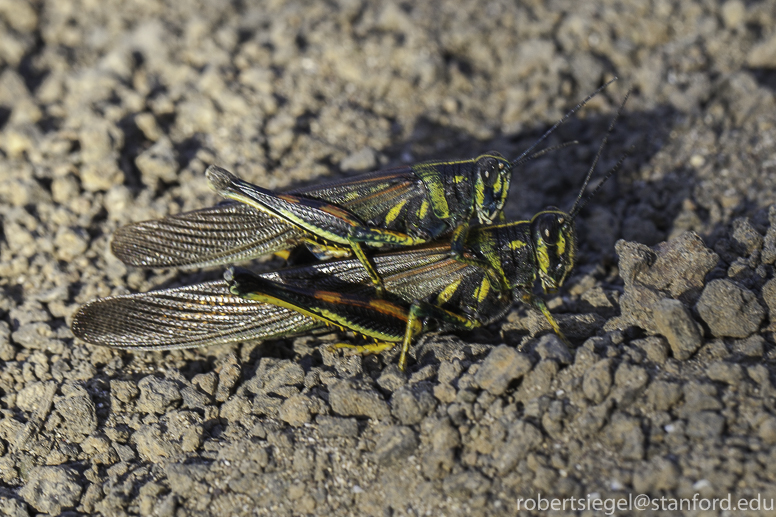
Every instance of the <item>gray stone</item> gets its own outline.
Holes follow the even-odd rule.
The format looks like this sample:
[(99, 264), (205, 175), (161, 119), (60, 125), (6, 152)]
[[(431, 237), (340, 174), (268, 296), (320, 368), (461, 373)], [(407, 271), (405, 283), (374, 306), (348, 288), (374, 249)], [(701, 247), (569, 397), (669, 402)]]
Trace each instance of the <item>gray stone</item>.
[(34, 254), (35, 234), (29, 230), (23, 225), (11, 220), (7, 216), (4, 226), (4, 231), (7, 244), (12, 251), (21, 256), (28, 257)]
[(653, 307), (653, 315), (656, 327), (659, 333), (663, 335), (667, 340), (675, 358), (679, 360), (686, 360), (702, 345), (702, 337), (695, 322), (684, 305), (678, 300), (667, 298), (656, 303)]
[(17, 344), (29, 349), (34, 349), (46, 351), (55, 354), (61, 354), (64, 350), (64, 346), (61, 340), (57, 339), (52, 329), (47, 323), (41, 322), (31, 322), (20, 326), (11, 336), (12, 340)]
[(659, 244), (654, 248), (655, 260), (641, 272), (635, 274), (644, 285), (668, 292), (671, 297), (685, 301), (693, 301), (693, 293), (698, 293), (703, 286), (706, 274), (718, 263), (719, 259), (717, 255), (705, 246), (701, 238), (694, 232), (685, 232), (673, 239)]
[(150, 147), (135, 158), (135, 164), (141, 172), (144, 183), (154, 189), (160, 180), (170, 183), (176, 180), (179, 166), (171, 143), (168, 138), (163, 137), (156, 142)]
[(334, 417), (323, 415), (319, 415), (316, 420), (321, 436), (330, 438), (335, 437), (347, 437), (354, 438), (358, 436), (359, 432), (358, 423), (356, 419), (350, 418)]
[(430, 447), (423, 456), (422, 461), (422, 469), (425, 476), (430, 479), (441, 479), (446, 473), (450, 471), (455, 463), (455, 449), (460, 446), (461, 440), (459, 431), (452, 426), (449, 419), (445, 418), (435, 423), (429, 434)]
[(67, 393), (64, 385), (62, 389), (65, 396), (55, 401), (54, 405), (57, 412), (62, 418), (64, 422), (64, 429), (71, 440), (79, 442), (84, 438), (81, 435), (89, 435), (95, 432), (97, 425), (96, 409), (87, 391), (80, 387), (76, 387)]
[(46, 322), (49, 318), (49, 314), (40, 301), (34, 299), (30, 299), (25, 301), (20, 305), (13, 304), (8, 312), (8, 320), (18, 329), (13, 332), (11, 337), (14, 342), (21, 345), (26, 346), (24, 339), (28, 337), (30, 342), (33, 343), (29, 348), (35, 348), (34, 343), (43, 337), (46, 338), (54, 335), (50, 326), (42, 327), (33, 326), (28, 328), (29, 323)]
[(523, 420), (519, 420), (510, 426), (508, 436), (504, 443), (495, 447), (492, 453), (493, 461), (494, 466), (501, 475), (505, 474), (510, 471), (533, 450), (540, 446), (543, 440), (543, 436), (540, 430), (530, 423)]
[(608, 330), (622, 329), (631, 326), (636, 326), (653, 333), (657, 333), (652, 311), (655, 304), (666, 298), (666, 294), (687, 304), (694, 304), (703, 287), (706, 274), (718, 263), (719, 257), (708, 249), (697, 235), (691, 232), (684, 232), (677, 237), (656, 246), (654, 250), (643, 245), (624, 241), (618, 241), (616, 248), (619, 259), (620, 275), (624, 281), (624, 293), (619, 299), (621, 315), (607, 322), (603, 329)]
[(709, 378), (714, 381), (723, 382), (732, 386), (738, 385), (744, 377), (744, 372), (741, 366), (737, 364), (721, 361), (717, 361), (712, 363), (708, 366), (706, 371)]
[(560, 368), (554, 360), (545, 360), (539, 362), (524, 378), (515, 396), (516, 400), (526, 402), (532, 399), (543, 395), (549, 392), (552, 381)]
[(772, 445), (776, 443), (776, 417), (768, 417), (762, 421), (758, 427), (758, 435), (761, 440), (768, 445)]
[(392, 426), (382, 432), (375, 445), (374, 453), (377, 463), (384, 465), (388, 465), (393, 464), (409, 456), (417, 449), (419, 442), (416, 433), (411, 428), (403, 426)]
[(542, 360), (552, 359), (562, 364), (572, 364), (573, 358), (566, 344), (555, 334), (548, 334), (541, 337), (533, 350), (539, 355)]
[(96, 463), (110, 465), (119, 460), (119, 457), (111, 446), (108, 438), (100, 434), (96, 434), (86, 438), (80, 445), (82, 451)]
[(389, 392), (393, 392), (407, 383), (407, 375), (399, 369), (396, 364), (390, 364), (384, 368), (380, 376), (377, 380), (377, 384), (383, 389)]
[(688, 382), (683, 385), (684, 404), (680, 409), (679, 413), (684, 416), (707, 410), (718, 410), (723, 408), (722, 404), (717, 394), (717, 389), (712, 383)]
[(92, 161), (84, 163), (78, 170), (82, 187), (89, 192), (106, 191), (116, 186), (121, 185), (124, 179), (124, 175), (121, 170), (117, 165), (117, 161), (112, 158), (106, 158), (98, 161)]
[(17, 407), (23, 411), (30, 412), (37, 410), (45, 392), (48, 384), (43, 382), (34, 382), (27, 385), (17, 393), (16, 400)]
[(612, 415), (610, 424), (607, 428), (606, 433), (608, 439), (607, 443), (617, 451), (623, 458), (631, 460), (639, 460), (643, 458), (645, 437), (641, 428), (641, 424), (639, 419), (625, 414), (621, 412), (617, 412)]
[(78, 503), (83, 489), (77, 472), (71, 468), (60, 466), (46, 466), (32, 468), (26, 483), (20, 490), (19, 494), (31, 506), (40, 512), (58, 515), (65, 509), (74, 509)]
[(733, 230), (731, 236), (733, 241), (736, 245), (738, 253), (742, 256), (747, 257), (751, 255), (762, 248), (764, 240), (762, 235), (753, 227), (751, 222), (746, 218), (736, 218), (732, 224)]
[(194, 385), (199, 387), (203, 392), (209, 395), (214, 396), (218, 381), (218, 375), (212, 371), (205, 374), (198, 374), (193, 377), (191, 381)]
[(582, 388), (584, 395), (595, 404), (602, 402), (609, 392), (612, 384), (612, 377), (611, 373), (612, 363), (612, 359), (605, 359), (598, 362), (586, 371), (583, 378)]
[(123, 144), (122, 132), (114, 125), (106, 120), (94, 117), (89, 119), (88, 123), (83, 126), (78, 135), (80, 142), (82, 159), (86, 162), (98, 161), (103, 159), (112, 155), (112, 151), (121, 147)]
[(199, 391), (191, 385), (185, 385), (181, 387), (180, 392), (183, 403), (183, 407), (204, 410), (204, 407), (212, 403), (211, 397)]
[(182, 400), (182, 398), (176, 383), (165, 379), (161, 379), (152, 375), (145, 377), (139, 381), (138, 386), (140, 391), (140, 395), (137, 401), (137, 407), (140, 412), (162, 414), (169, 408), (177, 407)]
[(17, 351), (15, 347), (11, 344), (10, 339), (11, 333), (9, 325), (6, 321), (0, 321), (0, 361), (10, 361), (14, 359)]
[[(764, 284), (762, 291), (762, 296), (768, 308), (769, 314), (770, 319), (772, 323), (776, 321), (776, 278), (773, 278)], [(776, 230), (773, 231), (776, 233)]]
[(690, 415), (688, 421), (686, 433), (689, 437), (708, 440), (719, 437), (722, 433), (725, 424), (725, 420), (723, 416), (713, 411), (699, 411)]
[(493, 349), (480, 366), (474, 377), (475, 382), (482, 388), (495, 395), (500, 395), (504, 393), (512, 381), (520, 378), (530, 371), (532, 364), (528, 355), (517, 352), (514, 348), (502, 345)]
[(764, 338), (760, 335), (755, 334), (745, 339), (740, 340), (736, 340), (731, 343), (731, 351), (747, 357), (756, 358), (762, 358), (765, 352), (766, 342)]
[(436, 406), (436, 402), (431, 392), (426, 389), (414, 389), (411, 387), (402, 387), (393, 393), (390, 401), (392, 409), (392, 414), (404, 425), (412, 425), (420, 423), (424, 416), (432, 411)]
[(263, 393), (259, 393), (254, 398), (251, 406), (249, 400), (243, 396), (234, 396), (221, 405), (220, 415), (230, 421), (238, 421), (246, 410), (251, 413), (257, 415), (261, 415), (276, 416), (278, 409), (284, 400), (274, 396)]
[[(773, 264), (776, 260), (776, 205), (772, 205), (769, 209), (768, 216), (770, 224), (765, 236), (763, 244), (763, 249), (761, 255), (762, 262), (766, 264)], [(773, 281), (772, 279), (769, 283)]]
[(54, 239), (54, 244), (56, 248), (55, 255), (59, 260), (66, 262), (71, 262), (77, 257), (81, 256), (88, 248), (89, 244), (89, 237), (87, 232), (80, 228), (60, 227)]
[(747, 64), (752, 68), (768, 68), (766, 69), (776, 68), (776, 33), (759, 41), (749, 50), (746, 59)]
[(633, 487), (639, 493), (649, 493), (653, 491), (664, 490), (673, 490), (679, 484), (680, 471), (678, 467), (671, 461), (666, 458), (658, 457), (652, 459), (648, 465), (644, 468), (634, 470)]
[(135, 460), (137, 457), (134, 450), (130, 446), (124, 445), (117, 443), (113, 443), (112, 446), (119, 458), (119, 460), (126, 463)]
[(654, 407), (656, 411), (668, 411), (678, 402), (682, 395), (682, 389), (680, 384), (664, 381), (654, 381), (649, 387), (647, 391), (647, 399), (649, 404)]
[(595, 406), (588, 407), (583, 411), (581, 413), (575, 421), (576, 426), (579, 430), (582, 436), (591, 436), (598, 432), (605, 424), (611, 410), (611, 404), (606, 403)]
[(163, 517), (172, 517), (175, 515), (175, 511), (178, 505), (178, 496), (174, 492), (163, 497), (154, 508), (153, 513), (154, 516)]
[(312, 447), (306, 446), (299, 446), (293, 452), (293, 462), (292, 467), (294, 472), (304, 480), (309, 479), (315, 467), (315, 453)]
[(24, 502), (18, 499), (11, 497), (0, 496), (0, 514), (9, 517), (29, 517), (27, 506)]
[(717, 279), (710, 282), (703, 291), (697, 305), (698, 312), (715, 337), (726, 337), (745, 338), (757, 331), (765, 316), (765, 312), (758, 302), (755, 295), (750, 291), (740, 287), (730, 281), (722, 279)]
[(300, 365), (292, 361), (269, 358), (262, 358), (254, 375), (244, 383), (247, 390), (253, 393), (265, 392), (270, 394), (279, 388), (287, 386), (300, 386), (304, 384), (305, 376), (304, 371)]
[(281, 405), (278, 411), (278, 417), (292, 426), (299, 427), (311, 421), (311, 405), (309, 399), (304, 395), (299, 394), (286, 399)]
[(170, 488), (173, 492), (183, 497), (190, 497), (194, 496), (199, 492), (208, 490), (201, 482), (207, 473), (205, 465), (173, 463), (165, 466), (164, 469)]
[(646, 338), (632, 341), (631, 345), (641, 348), (647, 354), (647, 359), (659, 365), (663, 365), (667, 361), (669, 348), (665, 339), (660, 336), (651, 336)]
[(723, 22), (727, 28), (735, 28), (742, 24), (746, 17), (746, 6), (742, 0), (728, 0), (722, 4), (721, 13)]
[(474, 496), (486, 493), (491, 488), (491, 481), (478, 471), (472, 470), (467, 470), (447, 477), (443, 482), (443, 489), (446, 494), (461, 499), (468, 499)]
[(158, 463), (167, 458), (171, 458), (182, 452), (180, 447), (177, 443), (170, 441), (157, 424), (150, 424), (141, 426), (130, 438), (135, 445), (138, 453), (143, 460), (154, 463)]
[[(235, 395), (221, 405), (219, 409), (219, 416), (232, 424), (238, 422), (249, 413), (256, 413), (257, 407), (262, 397), (257, 396), (254, 400), (252, 405), (248, 398), (242, 395)], [(268, 407), (265, 414), (271, 414), (274, 416), (279, 408), (283, 403), (282, 399), (272, 397), (273, 404), (271, 411)]]
[(329, 396), (329, 402), (333, 411), (338, 415), (347, 416), (364, 416), (380, 420), (390, 416), (390, 412), (389, 407), (385, 400), (375, 391), (369, 391), (361, 389), (354, 389), (347, 381), (337, 383), (330, 391)]
[(747, 373), (750, 378), (764, 389), (768, 390), (772, 389), (770, 381), (770, 373), (767, 367), (761, 364), (756, 364), (748, 367), (747, 369)]
[(214, 395), (217, 402), (221, 402), (226, 401), (229, 397), (233, 389), (241, 375), (241, 368), (234, 353), (230, 352), (220, 359), (215, 367), (218, 374), (218, 385)]
[(134, 381), (114, 379), (110, 381), (111, 398), (115, 397), (119, 401), (123, 403), (129, 403), (136, 399), (140, 392), (137, 385)]
[(647, 387), (649, 380), (649, 376), (647, 372), (643, 367), (623, 362), (618, 365), (614, 375), (614, 382), (615, 386), (611, 396), (617, 403), (619, 407), (623, 408), (633, 403)]
[(203, 419), (197, 412), (184, 410), (173, 410), (166, 413), (160, 420), (166, 425), (166, 433), (170, 440), (180, 440), (188, 431), (193, 430), (202, 429)]
[(376, 153), (371, 147), (365, 147), (351, 154), (345, 158), (340, 163), (340, 168), (344, 171), (353, 171), (351, 170), (362, 171), (373, 170), (377, 164)]

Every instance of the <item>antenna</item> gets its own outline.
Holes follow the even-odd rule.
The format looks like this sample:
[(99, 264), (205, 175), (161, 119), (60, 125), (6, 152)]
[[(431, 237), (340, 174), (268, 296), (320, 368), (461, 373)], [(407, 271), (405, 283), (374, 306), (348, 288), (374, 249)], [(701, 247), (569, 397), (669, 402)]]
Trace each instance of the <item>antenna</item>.
[(619, 78), (615, 77), (599, 88), (568, 112), (549, 129), (533, 144), (520, 155), (512, 161), (514, 163), (523, 163), (525, 158), (543, 141), (563, 123), (572, 115), (584, 106), (594, 97)]
[(523, 158), (519, 161), (511, 163), (515, 167), (534, 159), (538, 158), (544, 155), (570, 146), (579, 144), (579, 140), (573, 140), (571, 141), (565, 142), (539, 151), (529, 156)]
[(597, 165), (603, 150), (608, 141), (608, 139), (613, 130), (614, 126), (620, 115), (630, 95), (632, 90), (629, 89), (610, 124), (608, 129), (599, 147), (593, 163), (589, 169), (578, 195), (569, 213), (572, 220), (575, 216), (600, 189), (605, 182), (613, 175), (630, 153), (630, 149), (620, 158), (615, 166), (609, 170), (592, 194), (583, 200), (583, 196)]

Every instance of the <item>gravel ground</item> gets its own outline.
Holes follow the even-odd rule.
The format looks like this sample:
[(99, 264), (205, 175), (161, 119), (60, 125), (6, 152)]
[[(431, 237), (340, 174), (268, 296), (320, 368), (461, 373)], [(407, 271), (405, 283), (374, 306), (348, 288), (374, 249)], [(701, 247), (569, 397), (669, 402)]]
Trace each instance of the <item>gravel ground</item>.
[[(17, 516), (44, 513), (158, 514), (515, 515), (519, 498), (634, 496), (776, 498), (776, 360), (773, 315), (776, 311), (776, 188), (776, 1), (526, 2), (377, 2), (363, 1), (234, 3), (0, 0), (0, 513)], [(111, 233), (123, 224), (215, 204), (202, 172), (214, 162), (255, 183), (277, 189), (391, 165), (442, 157), (472, 157), (491, 148), (515, 157), (571, 107), (615, 74), (621, 78), (554, 134), (549, 145), (575, 139), (580, 142), (516, 170), (507, 215), (525, 217), (549, 204), (569, 207), (625, 90), (635, 88), (598, 167), (604, 172), (631, 146), (635, 147), (621, 170), (580, 215), (578, 268), (561, 293), (547, 301), (575, 347), (567, 348), (532, 310), (517, 306), (503, 322), (475, 332), (426, 336), (414, 347), (407, 375), (397, 371), (395, 353), (366, 357), (329, 354), (325, 344), (350, 337), (336, 334), (187, 351), (128, 354), (75, 341), (68, 326), (77, 306), (99, 296), (219, 279), (222, 270), (185, 272), (129, 270), (108, 252)], [(266, 260), (257, 269), (280, 265)]]

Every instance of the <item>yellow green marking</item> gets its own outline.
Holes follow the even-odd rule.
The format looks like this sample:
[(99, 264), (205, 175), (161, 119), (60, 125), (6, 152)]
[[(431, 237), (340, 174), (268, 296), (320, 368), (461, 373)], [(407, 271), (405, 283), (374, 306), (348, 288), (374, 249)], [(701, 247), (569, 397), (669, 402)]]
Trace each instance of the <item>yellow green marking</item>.
[(388, 212), (385, 217), (385, 224), (388, 225), (392, 223), (397, 219), (407, 202), (406, 198), (398, 204), (391, 208)]

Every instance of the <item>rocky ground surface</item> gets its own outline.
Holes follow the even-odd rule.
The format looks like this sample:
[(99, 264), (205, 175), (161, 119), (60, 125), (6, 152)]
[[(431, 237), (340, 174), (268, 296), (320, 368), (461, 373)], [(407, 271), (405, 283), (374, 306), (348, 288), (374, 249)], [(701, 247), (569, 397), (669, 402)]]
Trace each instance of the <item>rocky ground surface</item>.
[[(776, 498), (776, 356), (772, 322), (776, 303), (776, 152), (776, 1), (467, 2), (209, 2), (0, 0), (0, 513), (18, 516), (42, 513), (156, 514), (513, 515), (521, 496), (626, 498), (630, 495)], [(121, 225), (216, 203), (202, 172), (214, 162), (255, 183), (277, 189), (385, 166), (442, 157), (471, 157), (492, 148), (515, 157), (572, 106), (614, 75), (622, 77), (559, 130), (547, 144), (576, 139), (580, 142), (516, 170), (507, 215), (527, 216), (548, 204), (569, 207), (625, 90), (634, 90), (598, 167), (603, 172), (633, 146), (622, 169), (580, 215), (578, 267), (560, 294), (547, 300), (574, 347), (547, 333), (540, 315), (518, 306), (502, 322), (476, 332), (426, 336), (414, 348), (407, 374), (397, 371), (395, 353), (369, 357), (329, 354), (325, 344), (350, 337), (336, 334), (187, 351), (132, 354), (91, 346), (74, 339), (68, 325), (77, 306), (96, 297), (218, 278), (223, 271), (186, 272), (130, 270), (109, 254), (110, 235)]]

